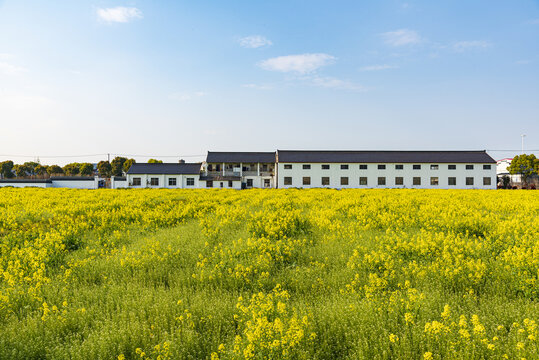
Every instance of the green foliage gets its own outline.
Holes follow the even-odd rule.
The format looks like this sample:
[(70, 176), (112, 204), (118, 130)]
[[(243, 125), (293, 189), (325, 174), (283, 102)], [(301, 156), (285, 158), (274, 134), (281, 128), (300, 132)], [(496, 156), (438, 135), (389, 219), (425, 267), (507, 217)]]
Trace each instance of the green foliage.
[(100, 161), (97, 165), (97, 169), (101, 177), (110, 177), (111, 175), (112, 168), (110, 163), (107, 161)]
[(149, 158), (148, 163), (163, 163), (163, 161), (161, 160), (154, 159), (150, 159)]
[(515, 156), (511, 162), (510, 166), (507, 168), (510, 174), (516, 174), (521, 175), (523, 183), (526, 183), (530, 176), (538, 174), (539, 170), (539, 159), (536, 158), (534, 154), (523, 154)]
[(30, 171), (30, 170), (27, 166), (23, 165), (14, 165), (13, 168), (17, 177), (19, 178), (23, 178), (29, 175)]
[(123, 166), (123, 170), (126, 174), (128, 172), (132, 164), (136, 163), (136, 160), (131, 158), (125, 161)]
[(93, 174), (94, 167), (93, 166), (91, 163), (82, 163), (80, 166), (80, 174), (84, 176), (89, 176)]
[(47, 174), (47, 167), (42, 165), (37, 165), (34, 169), (35, 174), (41, 176), (43, 176)]
[(13, 177), (14, 176), (12, 171), (14, 166), (14, 165), (13, 161), (8, 160), (0, 163), (0, 173), (2, 177), (8, 179)]
[(63, 171), (66, 175), (70, 176), (74, 176), (79, 174), (80, 172), (80, 164), (78, 163), (71, 163), (69, 164), (68, 164), (63, 167)]
[(112, 176), (121, 176), (123, 175), (123, 171), (124, 165), (125, 163), (128, 159), (124, 157), (115, 157), (111, 162), (111, 172)]
[(51, 165), (47, 167), (47, 171), (51, 176), (54, 175), (63, 174), (63, 170), (60, 166), (56, 165)]

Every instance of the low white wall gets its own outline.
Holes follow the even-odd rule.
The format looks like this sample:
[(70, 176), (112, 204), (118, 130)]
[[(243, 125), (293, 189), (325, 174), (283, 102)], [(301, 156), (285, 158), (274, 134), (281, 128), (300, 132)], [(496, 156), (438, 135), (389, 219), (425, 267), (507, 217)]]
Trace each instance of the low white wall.
[(32, 187), (45, 188), (52, 187), (52, 183), (45, 183), (21, 182), (2, 182), (1, 184), (0, 182), (0, 187), (13, 187), (17, 188)]
[(62, 188), (85, 189), (97, 189), (98, 185), (97, 180), (87, 181), (89, 180), (53, 180), (52, 187), (57, 188)]

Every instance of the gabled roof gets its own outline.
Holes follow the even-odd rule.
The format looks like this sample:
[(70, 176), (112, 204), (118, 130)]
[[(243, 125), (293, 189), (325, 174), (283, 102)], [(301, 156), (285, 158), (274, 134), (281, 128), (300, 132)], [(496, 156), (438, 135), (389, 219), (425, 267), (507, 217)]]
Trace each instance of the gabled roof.
[(320, 163), (324, 162), (333, 163), (495, 163), (497, 162), (484, 151), (314, 151), (292, 150), (277, 150), (278, 162), (285, 162), (292, 163), (296, 162), (313, 163)]
[(127, 173), (128, 174), (170, 174), (174, 175), (189, 174), (194, 174), (199, 175), (201, 168), (201, 163), (133, 163)]
[(95, 181), (95, 177), (91, 176), (53, 176), (49, 178), (53, 181)]
[(53, 182), (49, 179), (24, 179), (18, 178), (16, 179), (0, 179), (0, 183), (51, 183)]
[(206, 162), (209, 163), (276, 163), (276, 156), (275, 152), (214, 152), (208, 151)]

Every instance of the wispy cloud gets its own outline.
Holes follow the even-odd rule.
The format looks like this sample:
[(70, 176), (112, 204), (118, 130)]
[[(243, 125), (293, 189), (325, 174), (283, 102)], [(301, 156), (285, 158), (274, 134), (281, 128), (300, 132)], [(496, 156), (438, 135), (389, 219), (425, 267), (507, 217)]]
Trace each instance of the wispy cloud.
[(389, 69), (393, 69), (398, 68), (398, 66), (385, 64), (379, 64), (381, 65), (377, 65), (365, 66), (360, 68), (360, 71), (377, 71)]
[(266, 84), (256, 84), (250, 83), (252, 84), (243, 84), (242, 87), (247, 88), (262, 90), (269, 90), (273, 88), (273, 86)]
[(104, 21), (112, 23), (113, 22), (126, 23), (133, 20), (142, 18), (143, 16), (142, 11), (137, 8), (133, 7), (120, 7), (106, 8), (101, 8), (97, 9), (98, 18)]
[(381, 35), (385, 43), (392, 46), (398, 46), (411, 45), (419, 43), (423, 40), (416, 31), (408, 29), (399, 29), (399, 30), (382, 33)]
[(14, 75), (25, 72), (28, 70), (26, 68), (20, 67), (4, 61), (0, 61), (0, 73), (7, 75)]
[(352, 82), (347, 80), (343, 80), (338, 78), (332, 77), (323, 77), (315, 76), (308, 79), (311, 84), (318, 87), (337, 89), (363, 91), (367, 89), (363, 86)]
[(312, 54), (309, 53), (305, 54), (283, 56), (272, 58), (259, 62), (259, 66), (263, 69), (271, 71), (288, 72), (292, 72), (302, 74), (311, 73), (322, 67), (333, 63), (336, 59), (334, 56), (323, 53), (316, 53)]
[(169, 95), (169, 98), (173, 100), (180, 101), (187, 101), (207, 95), (207, 93), (203, 91), (198, 91), (194, 92), (176, 92)]
[(530, 24), (538, 25), (539, 23), (539, 18), (535, 19), (533, 19), (529, 21), (529, 25)]
[(520, 65), (524, 65), (529, 64), (533, 61), (529, 60), (519, 60), (514, 62), (516, 63), (514, 64)]
[(491, 45), (490, 43), (485, 41), (474, 40), (472, 41), (461, 41), (457, 42), (452, 45), (453, 50), (457, 52), (463, 52), (469, 50), (476, 50), (489, 48)]
[(270, 46), (272, 45), (272, 41), (271, 41), (265, 37), (260, 35), (254, 35), (245, 37), (239, 39), (239, 43), (241, 47), (248, 48), (257, 48), (261, 47)]

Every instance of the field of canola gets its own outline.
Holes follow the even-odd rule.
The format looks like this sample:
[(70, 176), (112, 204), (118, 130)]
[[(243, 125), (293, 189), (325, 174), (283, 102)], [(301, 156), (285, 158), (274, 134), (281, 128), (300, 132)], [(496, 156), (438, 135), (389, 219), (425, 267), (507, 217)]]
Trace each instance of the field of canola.
[(9, 189), (0, 189), (0, 359), (426, 359), (539, 359), (539, 191), (351, 190), (248, 190), (244, 191), (178, 190), (129, 190)]

